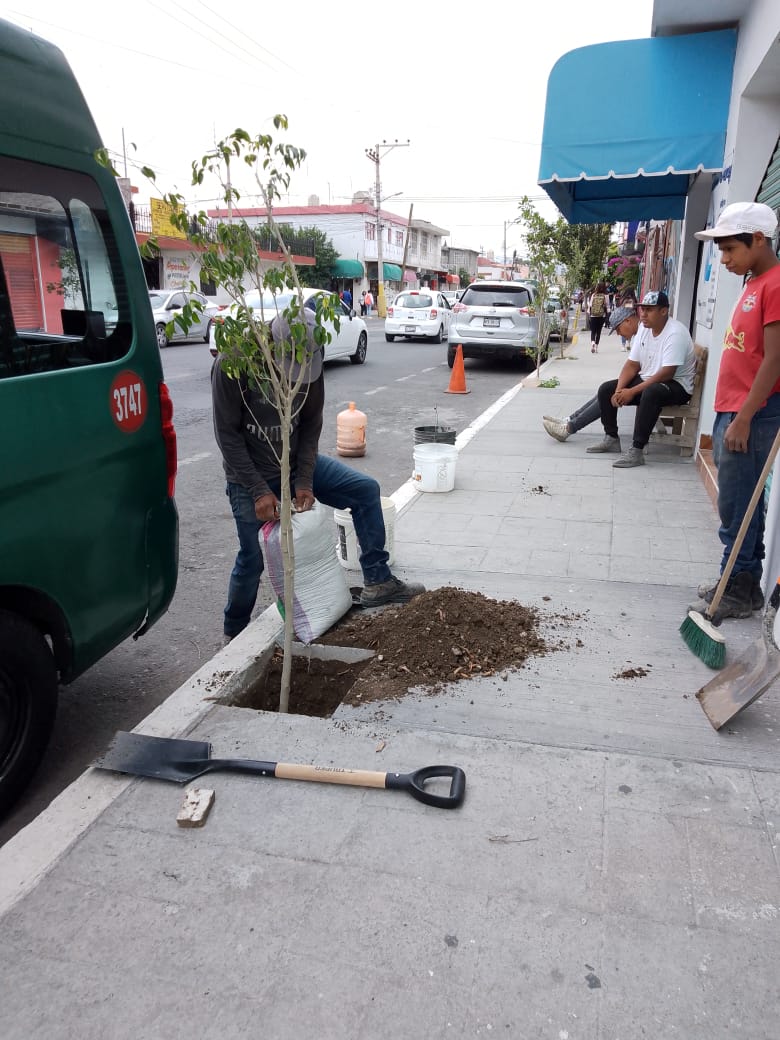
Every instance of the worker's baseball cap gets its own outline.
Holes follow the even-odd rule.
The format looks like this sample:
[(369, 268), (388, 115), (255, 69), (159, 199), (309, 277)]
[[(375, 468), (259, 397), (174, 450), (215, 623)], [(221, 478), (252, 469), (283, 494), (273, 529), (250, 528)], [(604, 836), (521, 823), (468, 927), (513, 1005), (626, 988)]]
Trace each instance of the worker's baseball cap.
[(636, 316), (636, 312), (633, 308), (625, 306), (621, 306), (614, 309), (611, 314), (609, 320), (610, 330), (615, 331), (625, 321), (632, 316)]
[(638, 306), (655, 306), (669, 308), (669, 300), (667, 294), (662, 291), (653, 290), (645, 293)]
[(769, 238), (773, 236), (777, 228), (778, 221), (775, 213), (768, 205), (761, 203), (748, 203), (740, 202), (728, 205), (720, 213), (714, 226), (695, 233), (695, 237), (700, 240), (730, 237), (735, 235), (760, 231)]

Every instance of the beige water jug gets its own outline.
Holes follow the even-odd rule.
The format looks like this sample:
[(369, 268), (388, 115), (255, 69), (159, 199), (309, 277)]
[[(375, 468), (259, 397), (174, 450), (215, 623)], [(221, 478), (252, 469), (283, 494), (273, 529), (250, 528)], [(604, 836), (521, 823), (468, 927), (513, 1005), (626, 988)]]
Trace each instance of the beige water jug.
[(357, 408), (354, 402), (350, 402), (348, 408), (337, 414), (337, 429), (336, 450), (339, 455), (353, 457), (364, 456), (366, 448), (366, 438), (367, 418), (365, 414)]

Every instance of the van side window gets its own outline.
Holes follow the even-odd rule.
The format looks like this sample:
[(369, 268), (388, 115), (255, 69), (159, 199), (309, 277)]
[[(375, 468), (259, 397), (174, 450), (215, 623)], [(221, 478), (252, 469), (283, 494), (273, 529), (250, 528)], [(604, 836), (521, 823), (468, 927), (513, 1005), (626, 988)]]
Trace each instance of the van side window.
[(100, 190), (92, 178), (76, 172), (0, 156), (0, 379), (117, 360), (130, 350), (132, 333), (127, 294), (115, 242)]

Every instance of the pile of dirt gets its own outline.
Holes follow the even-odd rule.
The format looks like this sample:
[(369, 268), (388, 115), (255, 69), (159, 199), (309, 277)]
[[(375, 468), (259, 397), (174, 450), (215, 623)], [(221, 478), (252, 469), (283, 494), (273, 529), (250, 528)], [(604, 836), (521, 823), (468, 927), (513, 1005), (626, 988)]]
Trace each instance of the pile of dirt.
[(451, 586), (425, 592), (406, 604), (373, 611), (353, 611), (318, 641), (325, 644), (373, 649), (376, 655), (361, 671), (360, 676), (345, 698), (345, 703), (363, 703), (367, 701), (403, 697), (412, 686), (434, 691), (449, 683), (475, 676), (492, 676), (499, 672), (521, 667), (529, 656), (545, 655), (553, 649), (539, 632), (539, 611), (515, 601), (498, 601), (479, 594)]

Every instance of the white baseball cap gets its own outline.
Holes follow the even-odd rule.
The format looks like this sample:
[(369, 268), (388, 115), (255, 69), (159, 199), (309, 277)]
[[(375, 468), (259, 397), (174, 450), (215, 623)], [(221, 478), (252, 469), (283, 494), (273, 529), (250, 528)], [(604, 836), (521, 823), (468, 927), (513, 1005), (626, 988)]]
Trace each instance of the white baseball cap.
[(711, 228), (695, 233), (695, 237), (700, 240), (705, 240), (732, 236), (745, 233), (751, 233), (759, 231), (769, 238), (773, 236), (777, 228), (778, 219), (775, 213), (769, 206), (762, 203), (745, 203), (741, 202), (731, 204), (725, 207), (718, 216), (715, 225)]

